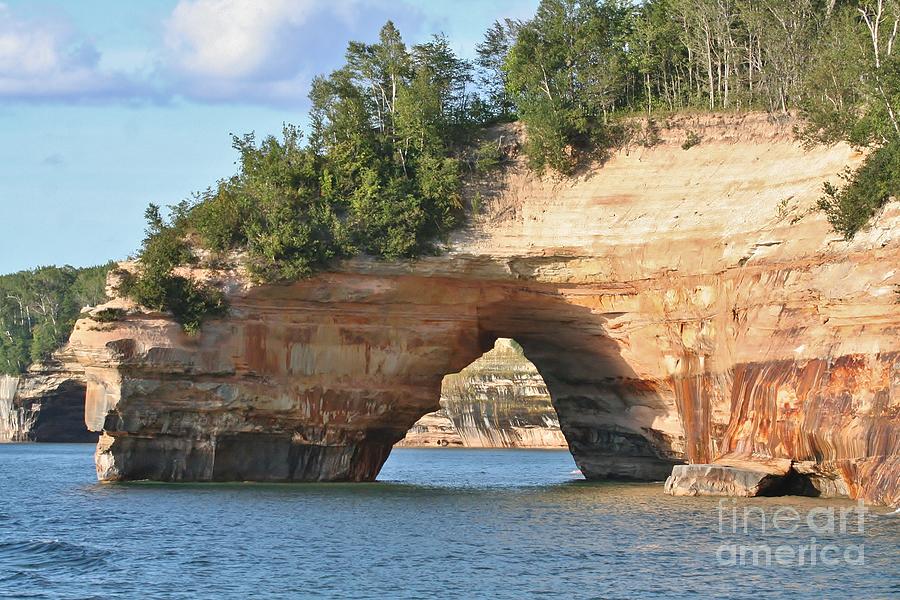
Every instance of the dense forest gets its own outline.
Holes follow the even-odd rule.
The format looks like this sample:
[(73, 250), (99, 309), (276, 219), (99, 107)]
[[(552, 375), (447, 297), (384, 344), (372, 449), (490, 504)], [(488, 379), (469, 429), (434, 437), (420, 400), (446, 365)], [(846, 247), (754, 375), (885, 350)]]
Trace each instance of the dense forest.
[(900, 189), (900, 54), (898, 50), (899, 0), (543, 0), (531, 20), (495, 22), (486, 33), (473, 62), (459, 58), (443, 35), (410, 47), (392, 23), (387, 23), (374, 43), (350, 42), (344, 66), (312, 83), (308, 136), (289, 126), (281, 138), (256, 139), (251, 134), (233, 139), (240, 158), (238, 172), (193, 199), (174, 206), (167, 220), (154, 205), (148, 211), (148, 233), (141, 252), (137, 274), (126, 276), (121, 290), (148, 308), (171, 311), (189, 330), (198, 327), (203, 317), (225, 310), (221, 293), (175, 274), (175, 266), (195, 261), (199, 247), (216, 257), (240, 249), (252, 273), (262, 281), (286, 281), (309, 275), (337, 258), (361, 254), (389, 258), (413, 257), (438, 251), (447, 234), (465, 220), (462, 182), (502, 163), (504, 157), (497, 146), (480, 138), (486, 126), (519, 119), (527, 129), (526, 155), (532, 168), (567, 174), (627, 140), (636, 115), (651, 123), (657, 115), (683, 110), (799, 112), (805, 125), (797, 134), (809, 145), (843, 140), (872, 151), (860, 171), (846, 174), (843, 186), (825, 186), (819, 205), (837, 231), (850, 238)]
[(0, 276), (0, 365), (0, 373), (14, 375), (22, 372), (32, 363), (47, 359), (50, 354), (66, 342), (83, 307), (89, 305), (94, 306), (106, 300), (105, 288), (106, 276), (112, 264), (102, 266), (78, 269), (71, 267), (46, 267)]

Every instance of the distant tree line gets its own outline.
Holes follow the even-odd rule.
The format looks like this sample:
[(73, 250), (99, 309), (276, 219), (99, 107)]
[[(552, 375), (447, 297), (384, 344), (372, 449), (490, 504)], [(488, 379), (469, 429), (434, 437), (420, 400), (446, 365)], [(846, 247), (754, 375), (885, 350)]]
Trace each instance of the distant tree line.
[(96, 305), (106, 300), (105, 288), (106, 276), (112, 265), (77, 269), (72, 267), (46, 267), (0, 276), (0, 373), (13, 375), (23, 372), (30, 364), (44, 360), (66, 342), (83, 307)]
[(217, 256), (240, 250), (251, 272), (263, 282), (289, 281), (312, 274), (336, 259), (362, 254), (387, 258), (410, 258), (438, 251), (446, 236), (466, 218), (461, 194), (464, 178), (501, 162), (497, 145), (481, 140), (486, 126), (520, 119), (528, 130), (524, 149), (531, 167), (571, 173), (579, 163), (596, 158), (623, 141), (628, 133), (622, 118), (687, 110), (737, 110), (798, 111), (805, 117), (801, 137), (809, 143), (844, 141), (873, 149), (868, 162), (857, 173), (845, 173), (845, 186), (825, 186), (820, 205), (837, 231), (852, 237), (900, 187), (900, 52), (897, 48), (900, 0), (649, 0), (640, 4), (623, 0), (542, 0), (533, 19), (497, 21), (488, 30), (473, 62), (459, 58), (443, 35), (410, 47), (390, 21), (382, 29), (377, 43), (350, 42), (343, 67), (312, 82), (309, 136), (287, 126), (281, 138), (234, 137), (234, 145), (240, 156), (238, 173), (176, 207), (165, 221), (155, 205), (147, 212), (149, 227), (135, 274), (125, 275), (122, 291), (149, 308), (171, 311), (187, 329), (196, 329), (204, 317), (225, 310), (221, 293), (179, 275), (175, 267), (198, 260), (198, 248)]

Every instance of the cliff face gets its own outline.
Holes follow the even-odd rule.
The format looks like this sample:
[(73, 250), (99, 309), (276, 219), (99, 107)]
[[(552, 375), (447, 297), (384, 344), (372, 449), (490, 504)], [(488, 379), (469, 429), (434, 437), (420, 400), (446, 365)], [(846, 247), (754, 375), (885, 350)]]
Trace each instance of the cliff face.
[(512, 340), (501, 338), (496, 341), (494, 348), (458, 373), (446, 376), (442, 382), (440, 410), (426, 415), (417, 421), (398, 445), (405, 446), (438, 446), (556, 448), (567, 447), (550, 395), (536, 367), (527, 359), (519, 346)]
[(397, 446), (459, 446), (485, 448), (521, 447), (526, 448), (567, 448), (550, 395), (537, 369), (524, 355), (520, 346), (512, 340), (500, 338), (488, 352), (458, 373), (448, 375), (443, 379), (439, 410), (425, 415), (414, 424)]
[(465, 447), (464, 442), (454, 423), (442, 407), (438, 410), (428, 413), (415, 422), (407, 432), (404, 438), (395, 444), (395, 447)]
[[(565, 181), (535, 177), (519, 167), (510, 168), (481, 216), (455, 238), (449, 253), (411, 263), (348, 262), (335, 272), (285, 286), (248, 286), (239, 272), (195, 273), (223, 281), (233, 305), (229, 318), (208, 323), (199, 337), (189, 339), (164, 315), (135, 313), (114, 324), (79, 321), (70, 346), (87, 371), (87, 422), (102, 433), (96, 457), (100, 479), (225, 480), (361, 480), (374, 478), (391, 447), (420, 416), (437, 409), (442, 376), (461, 370), (502, 337), (515, 338), (544, 377), (570, 449), (586, 477), (665, 478), (678, 462), (779, 466), (815, 477), (821, 486), (839, 481), (851, 496), (894, 505), (900, 504), (900, 310), (894, 291), (900, 280), (900, 211), (895, 201), (852, 243), (837, 238), (819, 213), (808, 213), (824, 182), (862, 158), (844, 145), (805, 150), (791, 138), (792, 121), (775, 123), (763, 116), (684, 118), (663, 131), (661, 145), (618, 152), (604, 164)], [(700, 134), (703, 143), (686, 151), (680, 147), (689, 129)]]
[(56, 360), (32, 365), (27, 372), (18, 377), (0, 376), (0, 442), (97, 442), (98, 434), (87, 429), (84, 418), (85, 395), (86, 391), (82, 370), (79, 365), (68, 365)]

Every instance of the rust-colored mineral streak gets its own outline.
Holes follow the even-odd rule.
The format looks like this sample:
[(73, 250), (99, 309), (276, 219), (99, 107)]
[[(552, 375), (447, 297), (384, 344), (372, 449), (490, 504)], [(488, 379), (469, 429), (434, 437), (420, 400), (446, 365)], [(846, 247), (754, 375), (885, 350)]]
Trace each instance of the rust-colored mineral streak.
[[(603, 165), (570, 180), (538, 179), (519, 166), (508, 169), (503, 189), (453, 242), (451, 252), (412, 263), (384, 263), (358, 259), (311, 279), (284, 286), (249, 286), (239, 272), (194, 273), (223, 281), (233, 306), (228, 318), (208, 323), (198, 338), (185, 337), (166, 316), (135, 311), (116, 324), (79, 320), (70, 345), (88, 378), (86, 417), (90, 428), (103, 431), (96, 455), (101, 480), (369, 480), (376, 476), (391, 447), (421, 415), (437, 409), (442, 376), (461, 370), (503, 336), (517, 339), (546, 382), (571, 451), (587, 478), (665, 479), (677, 463), (690, 462), (808, 478), (818, 489), (896, 506), (900, 501), (900, 309), (895, 291), (900, 280), (900, 204), (893, 202), (850, 243), (833, 234), (821, 214), (811, 211), (823, 184), (862, 157), (844, 144), (807, 150), (791, 138), (792, 122), (752, 115), (676, 118), (657, 147), (623, 149)], [(688, 128), (702, 134), (703, 143), (685, 152), (680, 145)]]

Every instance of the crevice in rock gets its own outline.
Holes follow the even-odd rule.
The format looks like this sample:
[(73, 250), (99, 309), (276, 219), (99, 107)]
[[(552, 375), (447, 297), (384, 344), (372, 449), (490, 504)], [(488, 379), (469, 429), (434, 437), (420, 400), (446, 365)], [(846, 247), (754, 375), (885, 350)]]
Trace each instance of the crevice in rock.
[(761, 487), (758, 495), (768, 497), (791, 496), (795, 496), (818, 497), (822, 496), (822, 492), (813, 482), (812, 476), (807, 474), (802, 474), (792, 467), (785, 476), (770, 476)]

